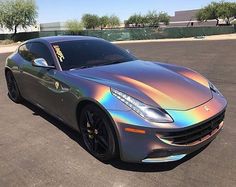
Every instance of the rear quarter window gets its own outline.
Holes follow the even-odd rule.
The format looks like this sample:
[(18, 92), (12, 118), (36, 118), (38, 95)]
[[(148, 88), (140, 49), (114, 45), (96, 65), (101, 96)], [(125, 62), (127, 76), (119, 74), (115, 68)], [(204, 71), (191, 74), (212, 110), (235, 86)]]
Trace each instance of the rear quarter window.
[(32, 44), (25, 44), (21, 45), (18, 49), (18, 52), (22, 58), (23, 58), (28, 61), (32, 61), (33, 59), (33, 57), (29, 50), (31, 45)]

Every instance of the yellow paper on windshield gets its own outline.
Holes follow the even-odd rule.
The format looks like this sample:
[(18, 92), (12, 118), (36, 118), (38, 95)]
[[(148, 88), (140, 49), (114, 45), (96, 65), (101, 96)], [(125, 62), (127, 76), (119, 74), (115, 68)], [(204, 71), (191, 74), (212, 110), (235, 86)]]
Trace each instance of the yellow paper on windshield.
[(65, 58), (59, 46), (57, 45), (53, 45), (53, 47), (58, 58), (60, 62), (64, 62), (63, 61)]

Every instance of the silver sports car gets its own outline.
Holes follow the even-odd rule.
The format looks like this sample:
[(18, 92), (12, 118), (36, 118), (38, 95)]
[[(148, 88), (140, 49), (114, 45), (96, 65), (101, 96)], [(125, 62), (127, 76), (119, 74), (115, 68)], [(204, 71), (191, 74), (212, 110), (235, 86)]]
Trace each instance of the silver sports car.
[(81, 135), (88, 151), (99, 160), (106, 161), (119, 156), (122, 160), (130, 162), (162, 162), (175, 161), (200, 148), (212, 141), (221, 130), (223, 126), (223, 121), (227, 104), (226, 100), (217, 88), (203, 76), (192, 70), (184, 67), (157, 62), (144, 61), (138, 59), (126, 51), (104, 40), (90, 37), (68, 36), (59, 36), (34, 39), (22, 43), (16, 51), (7, 58), (5, 69), (6, 79), (10, 98), (16, 102), (21, 102), (23, 98), (31, 102), (78, 131)]

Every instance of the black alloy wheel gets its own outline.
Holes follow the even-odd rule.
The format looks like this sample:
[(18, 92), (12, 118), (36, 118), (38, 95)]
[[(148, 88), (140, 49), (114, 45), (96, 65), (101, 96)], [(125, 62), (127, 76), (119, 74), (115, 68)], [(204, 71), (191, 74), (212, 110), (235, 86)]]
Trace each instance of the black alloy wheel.
[(80, 118), (80, 129), (84, 143), (89, 152), (98, 159), (102, 161), (109, 161), (115, 157), (117, 149), (117, 145), (115, 137), (115, 133), (112, 127), (110, 126), (112, 125), (106, 114), (98, 107), (92, 104), (89, 104), (84, 107), (81, 113)]
[(7, 71), (6, 74), (6, 79), (8, 90), (8, 94), (11, 100), (12, 100), (17, 103), (21, 102), (22, 98), (20, 94), (20, 92), (18, 88), (17, 84), (13, 75), (11, 71)]

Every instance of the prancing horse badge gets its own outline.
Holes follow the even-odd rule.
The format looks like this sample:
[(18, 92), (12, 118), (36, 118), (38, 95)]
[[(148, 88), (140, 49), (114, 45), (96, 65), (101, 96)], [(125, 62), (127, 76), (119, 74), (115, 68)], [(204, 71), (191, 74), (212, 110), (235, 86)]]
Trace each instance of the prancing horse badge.
[(206, 111), (210, 111), (210, 109), (206, 106), (204, 106), (204, 108)]
[(58, 89), (59, 89), (59, 85), (60, 86), (59, 82), (56, 81), (55, 84), (55, 88)]

